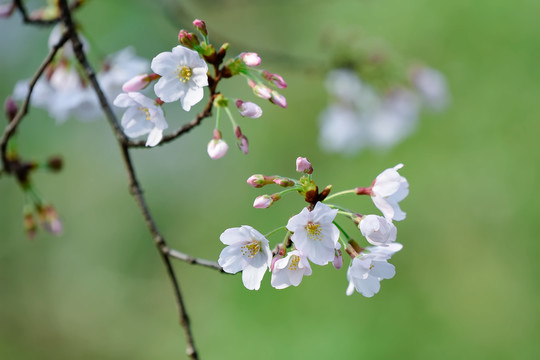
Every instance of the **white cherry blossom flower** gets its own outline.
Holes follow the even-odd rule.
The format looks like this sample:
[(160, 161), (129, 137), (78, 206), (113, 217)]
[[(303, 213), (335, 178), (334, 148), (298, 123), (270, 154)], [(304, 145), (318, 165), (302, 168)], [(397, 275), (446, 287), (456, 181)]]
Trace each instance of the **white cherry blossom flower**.
[(147, 139), (146, 146), (156, 146), (161, 140), (163, 136), (163, 132), (168, 126), (161, 107), (156, 105), (155, 101), (137, 92), (131, 92), (118, 95), (114, 101), (114, 105), (120, 107), (127, 108), (121, 119), (121, 123), (127, 136), (132, 138), (147, 134), (149, 134)]
[(408, 196), (409, 190), (409, 184), (405, 177), (401, 176), (397, 171), (403, 167), (403, 164), (399, 164), (394, 167), (385, 170), (376, 177), (372, 190), (372, 199), (375, 205), (389, 221), (400, 221), (405, 219), (406, 213), (402, 211), (398, 203)]
[(293, 250), (288, 253), (286, 257), (278, 260), (274, 263), (271, 280), (271, 285), (277, 289), (283, 289), (292, 285), (294, 286), (298, 286), (302, 280), (303, 276), (308, 276), (312, 274), (311, 267), (308, 260), (300, 250)]
[(358, 226), (363, 236), (365, 236), (369, 243), (380, 246), (386, 246), (396, 240), (397, 232), (397, 228), (393, 224), (385, 218), (380, 216), (374, 215), (368, 215), (364, 217), (363, 216)]
[(339, 229), (332, 223), (339, 210), (333, 209), (322, 203), (318, 202), (312, 212), (306, 207), (298, 214), (290, 218), (286, 227), (289, 231), (294, 232), (291, 239), (297, 249), (307, 256), (309, 260), (318, 265), (324, 265), (333, 260), (335, 252), (336, 244), (339, 238)]
[(164, 102), (172, 102), (180, 100), (182, 106), (185, 111), (189, 111), (191, 107), (199, 102), (203, 98), (204, 94), (203, 87), (208, 85), (208, 79), (207, 75), (208, 67), (206, 63), (197, 52), (179, 45), (173, 48), (171, 52), (163, 52), (157, 55), (151, 62), (151, 69), (161, 77), (155, 85), (154, 90), (157, 96)]
[(268, 241), (262, 234), (250, 226), (244, 225), (238, 228), (231, 228), (226, 230), (221, 234), (220, 239), (227, 246), (221, 252), (218, 262), (225, 272), (234, 274), (242, 270), (242, 280), (245, 287), (250, 290), (258, 290), (263, 277), (270, 265), (272, 260), (272, 256)]
[(361, 294), (366, 297), (371, 297), (380, 290), (380, 281), (384, 279), (389, 279), (394, 277), (395, 273), (395, 267), (391, 264), (387, 262), (395, 252), (401, 250), (402, 245), (398, 243), (394, 243), (386, 247), (369, 247), (365, 250), (371, 251), (369, 253), (360, 255), (353, 259), (352, 263), (347, 272), (347, 277), (349, 285), (346, 291), (346, 295), (352, 295), (355, 289)]

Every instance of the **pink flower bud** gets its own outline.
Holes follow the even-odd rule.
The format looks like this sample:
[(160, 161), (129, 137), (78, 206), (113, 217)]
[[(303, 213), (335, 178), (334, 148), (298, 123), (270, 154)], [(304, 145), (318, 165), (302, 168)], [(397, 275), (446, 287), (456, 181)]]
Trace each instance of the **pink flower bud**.
[(52, 234), (57, 235), (61, 235), (63, 228), (63, 226), (56, 211), (52, 205), (46, 205), (42, 207), (38, 205), (37, 209), (38, 217), (42, 227), (46, 230)]
[(261, 195), (256, 198), (253, 204), (253, 207), (256, 208), (266, 208), (270, 207), (273, 203), (274, 202), (271, 196), (267, 195)]
[(298, 157), (296, 161), (296, 171), (300, 173), (312, 174), (313, 172), (312, 164), (307, 160), (307, 158), (302, 157)]
[(335, 256), (332, 263), (336, 270), (338, 270), (342, 267), (343, 263), (343, 259), (341, 250), (339, 249), (335, 251)]
[(14, 100), (10, 97), (8, 97), (5, 102), (4, 106), (6, 115), (8, 119), (9, 122), (14, 119), (17, 113), (18, 109), (18, 107)]
[(135, 92), (144, 89), (149, 83), (149, 75), (147, 74), (141, 74), (132, 78), (123, 84), (122, 89), (125, 92)]
[(208, 143), (207, 150), (208, 154), (210, 158), (215, 160), (225, 156), (228, 150), (228, 146), (226, 142), (221, 139), (213, 139)]
[(251, 52), (245, 52), (240, 54), (240, 57), (244, 63), (248, 66), (259, 66), (261, 63), (261, 59), (258, 55), (257, 53)]
[(274, 183), (280, 186), (285, 187), (289, 187), (294, 185), (295, 184), (294, 181), (291, 180), (286, 178), (277, 178), (273, 180)]
[(261, 108), (256, 104), (252, 102), (244, 102), (241, 100), (236, 100), (236, 105), (240, 113), (243, 117), (258, 118), (261, 116), (263, 112)]
[(248, 154), (249, 148), (248, 144), (248, 140), (246, 136), (244, 135), (243, 135), (237, 140), (237, 144), (240, 149), (244, 154)]
[(270, 101), (275, 104), (283, 108), (287, 108), (287, 102), (285, 97), (277, 92), (278, 91), (272, 91)]
[(208, 34), (206, 24), (203, 20), (196, 19), (193, 21), (193, 25), (204, 35), (207, 36)]
[(269, 71), (264, 70), (263, 73), (264, 78), (274, 83), (277, 87), (281, 89), (285, 89), (287, 87), (287, 83), (284, 80), (282, 76), (268, 72)]
[(178, 39), (179, 43), (188, 48), (193, 49), (194, 47), (199, 45), (199, 40), (196, 34), (190, 33), (189, 33), (183, 29), (179, 31)]
[(266, 185), (271, 184), (272, 184), (274, 179), (275, 179), (275, 176), (265, 176), (260, 174), (256, 174), (251, 176), (251, 177), (247, 179), (247, 183), (252, 186), (256, 188), (260, 188)]
[(264, 85), (260, 84), (256, 84), (250, 80), (250, 83), (249, 83), (252, 88), (255, 95), (261, 98), (266, 99), (270, 99), (272, 96), (271, 89)]

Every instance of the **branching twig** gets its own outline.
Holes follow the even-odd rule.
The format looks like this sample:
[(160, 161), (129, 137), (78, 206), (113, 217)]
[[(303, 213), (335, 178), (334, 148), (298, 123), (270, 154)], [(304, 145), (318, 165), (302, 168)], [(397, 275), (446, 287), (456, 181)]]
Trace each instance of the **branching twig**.
[[(57, 23), (61, 20), (60, 17), (55, 18), (51, 19), (45, 19), (33, 18), (29, 16), (25, 6), (22, 0), (14, 0), (14, 4), (20, 13), (23, 18), (23, 22), (27, 24), (31, 24), (43, 26), (53, 25)], [(70, 11), (74, 11), (83, 4), (86, 0), (75, 0), (69, 7)]]
[(7, 157), (7, 145), (10, 139), (14, 134), (17, 128), (26, 114), (27, 114), (31, 96), (35, 85), (47, 67), (51, 62), (60, 48), (64, 45), (69, 38), (69, 34), (64, 33), (56, 45), (55, 44), (43, 61), (29, 83), (28, 93), (21, 107), (13, 119), (5, 129), (0, 140), (0, 148), (2, 165), (5, 172), (10, 173), (9, 161)]
[(167, 253), (170, 257), (181, 260), (187, 262), (191, 264), (199, 265), (215, 269), (223, 273), (226, 273), (220, 265), (216, 262), (204, 259), (198, 258), (193, 257), (186, 254), (173, 249), (167, 249)]

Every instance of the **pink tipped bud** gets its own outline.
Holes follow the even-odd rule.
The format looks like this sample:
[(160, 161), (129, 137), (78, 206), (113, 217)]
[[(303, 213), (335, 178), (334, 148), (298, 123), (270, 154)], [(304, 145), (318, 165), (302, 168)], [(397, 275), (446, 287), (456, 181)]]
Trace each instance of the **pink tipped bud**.
[(63, 230), (63, 226), (56, 211), (52, 205), (46, 205), (42, 207), (41, 206), (37, 207), (37, 211), (39, 220), (42, 227), (46, 230), (52, 234), (56, 235), (60, 235)]
[(271, 102), (283, 108), (287, 108), (287, 102), (285, 97), (277, 92), (278, 91), (272, 91), (271, 94), (270, 102)]
[(258, 55), (257, 53), (251, 52), (245, 52), (240, 54), (240, 57), (245, 64), (245, 65), (250, 66), (259, 66), (261, 63), (261, 59)]
[(274, 83), (278, 88), (283, 89), (287, 88), (287, 84), (284, 80), (282, 76), (268, 72), (269, 71), (264, 70), (263, 73), (264, 78)]
[(256, 188), (260, 188), (266, 185), (271, 184), (272, 184), (274, 179), (275, 179), (275, 176), (265, 176), (260, 174), (256, 174), (251, 176), (251, 177), (247, 179), (247, 183), (252, 186)]
[(203, 20), (197, 19), (196, 18), (193, 22), (193, 25), (205, 36), (209, 35), (208, 34), (206, 24)]
[(261, 108), (256, 104), (252, 102), (244, 102), (241, 100), (236, 100), (236, 105), (240, 113), (243, 117), (258, 118), (261, 116), (263, 112)]
[(192, 49), (196, 46), (200, 46), (199, 40), (196, 34), (190, 33), (189, 33), (183, 29), (179, 31), (178, 39), (179, 43), (188, 48)]
[(247, 136), (243, 135), (238, 139), (237, 140), (237, 144), (240, 149), (244, 154), (248, 154), (249, 148)]
[(1, 4), (0, 7), (0, 18), (6, 18), (10, 17), (13, 13), (15, 9), (15, 1), (11, 1), (10, 3)]
[(18, 109), (18, 107), (14, 100), (10, 97), (8, 97), (5, 102), (4, 106), (6, 115), (8, 119), (10, 123), (15, 117), (17, 113)]
[(271, 196), (267, 195), (261, 195), (256, 198), (253, 204), (253, 207), (256, 208), (266, 208), (270, 207), (273, 203), (274, 202)]
[(296, 161), (296, 171), (300, 173), (312, 174), (313, 172), (312, 164), (309, 162), (307, 158), (302, 157), (298, 157)]
[(270, 99), (272, 96), (271, 89), (264, 85), (260, 84), (256, 84), (250, 80), (249, 84), (250, 84), (255, 95), (261, 98), (266, 99)]
[(340, 249), (336, 249), (338, 250), (335, 250), (335, 256), (332, 263), (336, 270), (338, 270), (342, 267), (343, 263), (343, 259), (341, 250)]
[(221, 158), (226, 155), (227, 152), (229, 147), (228, 146), (226, 142), (221, 139), (213, 139), (208, 143), (207, 150), (208, 154), (210, 158), (215, 160)]
[(290, 187), (294, 185), (295, 183), (291, 179), (283, 178), (276, 178), (272, 181), (276, 184), (283, 187)]
[(150, 82), (149, 75), (147, 74), (141, 74), (132, 78), (123, 84), (122, 89), (125, 92), (135, 92), (143, 89), (147, 87), (147, 86)]

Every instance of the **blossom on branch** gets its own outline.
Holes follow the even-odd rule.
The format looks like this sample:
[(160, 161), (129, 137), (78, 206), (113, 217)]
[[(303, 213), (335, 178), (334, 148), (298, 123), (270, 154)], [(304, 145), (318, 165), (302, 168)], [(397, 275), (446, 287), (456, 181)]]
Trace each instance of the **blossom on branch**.
[(318, 265), (324, 265), (334, 259), (336, 244), (339, 238), (339, 229), (332, 223), (337, 214), (338, 209), (333, 209), (318, 201), (312, 212), (306, 207), (298, 214), (289, 219), (286, 229), (293, 232), (291, 239), (297, 249), (301, 251), (307, 256), (309, 260)]
[(258, 290), (265, 273), (271, 264), (272, 256), (268, 241), (262, 234), (250, 226), (244, 225), (238, 228), (231, 228), (224, 231), (220, 237), (221, 242), (227, 245), (222, 251), (219, 257), (218, 264), (222, 267), (225, 272), (234, 274), (242, 270), (242, 280), (245, 287), (250, 290)]
[(372, 187), (372, 199), (375, 205), (384, 215), (389, 221), (395, 220), (400, 221), (405, 219), (406, 213), (401, 210), (398, 202), (399, 202), (406, 198), (409, 192), (409, 184), (405, 177), (401, 176), (397, 171), (403, 167), (403, 164), (399, 164), (394, 167), (387, 169), (377, 176)]
[(302, 280), (303, 276), (308, 276), (312, 274), (311, 267), (308, 260), (300, 250), (294, 250), (289, 252), (285, 258), (279, 259), (274, 263), (272, 270), (271, 285), (277, 289), (283, 289), (292, 285), (294, 286), (298, 286)]
[(163, 136), (163, 132), (168, 126), (161, 107), (157, 105), (155, 101), (137, 92), (131, 92), (118, 95), (114, 101), (114, 105), (120, 107), (127, 108), (121, 119), (121, 123), (127, 136), (134, 138), (145, 134), (149, 134), (147, 139), (146, 146), (156, 146), (161, 140)]
[(369, 243), (374, 244), (372, 245), (386, 246), (396, 240), (397, 233), (397, 229), (392, 222), (383, 217), (374, 215), (368, 215), (364, 217), (363, 216), (358, 226), (363, 236), (365, 236)]
[(163, 52), (154, 57), (151, 63), (151, 69), (161, 77), (155, 85), (154, 90), (157, 96), (164, 102), (172, 102), (180, 100), (182, 107), (185, 111), (189, 111), (191, 107), (201, 101), (204, 95), (203, 87), (208, 85), (208, 77), (207, 75), (208, 67), (206, 63), (197, 52), (180, 45), (173, 48), (171, 52)]

